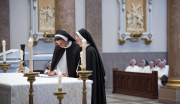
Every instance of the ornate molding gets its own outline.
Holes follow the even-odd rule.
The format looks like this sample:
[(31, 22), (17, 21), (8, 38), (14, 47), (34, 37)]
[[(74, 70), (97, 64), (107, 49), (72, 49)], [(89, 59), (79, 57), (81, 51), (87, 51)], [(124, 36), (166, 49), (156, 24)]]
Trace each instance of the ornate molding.
[(34, 41), (33, 42), (33, 46), (36, 46), (38, 42), (37, 40), (38, 36), (36, 33), (34, 34), (33, 35)]
[[(55, 32), (53, 31), (49, 31), (51, 32), (45, 32), (43, 36), (43, 38), (44, 36), (46, 40), (50, 40), (53, 41), (54, 40), (54, 36)], [(49, 35), (49, 36), (48, 37), (48, 35)], [(51, 36), (50, 37), (50, 35), (51, 35)]]
[[(122, 45), (124, 44), (127, 39), (132, 41), (139, 40), (145, 40), (146, 45), (147, 44), (150, 44), (152, 41), (153, 40), (152, 35), (153, 34), (152, 27), (152, 11), (151, 13), (152, 7), (152, 1), (154, 0), (140, 0), (137, 2), (136, 2), (132, 0), (119, 0), (119, 18), (120, 24), (119, 22), (119, 27), (121, 27), (121, 29), (118, 29), (119, 37), (119, 44)], [(125, 35), (125, 37), (123, 40), (122, 35)]]

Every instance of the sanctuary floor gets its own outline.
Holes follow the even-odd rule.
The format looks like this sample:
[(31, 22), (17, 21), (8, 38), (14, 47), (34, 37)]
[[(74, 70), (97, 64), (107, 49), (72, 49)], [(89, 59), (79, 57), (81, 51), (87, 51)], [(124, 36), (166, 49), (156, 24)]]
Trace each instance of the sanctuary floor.
[(156, 99), (151, 99), (139, 97), (134, 96), (130, 96), (121, 94), (112, 93), (112, 89), (108, 89), (107, 88), (106, 93), (107, 104), (164, 104), (162, 103), (158, 103), (158, 100)]

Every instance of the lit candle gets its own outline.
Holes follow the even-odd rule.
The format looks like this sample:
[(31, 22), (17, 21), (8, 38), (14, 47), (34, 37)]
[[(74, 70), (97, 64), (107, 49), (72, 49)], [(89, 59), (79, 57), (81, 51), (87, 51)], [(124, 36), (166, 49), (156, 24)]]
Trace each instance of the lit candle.
[(20, 60), (23, 60), (23, 52), (24, 51), (20, 50)]
[(83, 65), (83, 52), (84, 51), (80, 52), (81, 61), (81, 65)]
[(31, 36), (29, 40), (28, 39), (29, 49), (29, 72), (32, 73), (33, 71), (33, 48), (32, 50), (33, 43), (33, 39), (32, 41)]
[(5, 49), (6, 41), (4, 40), (2, 41), (3, 49), (3, 62), (6, 62), (6, 53), (5, 55), (6, 51)]
[(82, 41), (82, 45), (83, 57), (83, 63), (82, 67), (85, 68), (86, 68), (86, 46), (87, 42), (84, 38)]
[(62, 88), (62, 73), (60, 71), (58, 74), (58, 88)]

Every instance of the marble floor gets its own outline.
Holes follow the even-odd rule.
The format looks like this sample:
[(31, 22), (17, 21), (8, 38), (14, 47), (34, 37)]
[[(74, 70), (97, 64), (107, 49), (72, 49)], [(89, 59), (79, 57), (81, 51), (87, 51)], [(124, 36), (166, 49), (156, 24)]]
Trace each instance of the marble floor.
[(112, 89), (106, 89), (106, 94), (107, 104), (164, 104), (162, 103), (158, 103), (158, 100), (156, 99), (151, 99), (139, 97), (126, 95), (120, 94), (112, 93)]

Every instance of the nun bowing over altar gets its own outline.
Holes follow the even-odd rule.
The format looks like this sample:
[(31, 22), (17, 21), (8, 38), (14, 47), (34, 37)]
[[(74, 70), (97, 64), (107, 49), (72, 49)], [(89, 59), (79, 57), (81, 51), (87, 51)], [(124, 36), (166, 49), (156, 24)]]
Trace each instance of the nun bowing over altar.
[(56, 71), (54, 71), (57, 66), (57, 72), (60, 72), (64, 75), (62, 76), (69, 77), (74, 77), (75, 79), (76, 75), (76, 68), (77, 68), (80, 57), (80, 50), (81, 48), (76, 43), (75, 39), (70, 36), (66, 31), (61, 30), (57, 30), (56, 33), (54, 40), (58, 45), (55, 47), (52, 60), (51, 67), (51, 71), (48, 71), (48, 75), (51, 76), (57, 74)]
[(87, 41), (86, 54), (86, 66), (87, 64), (86, 68), (87, 70), (92, 71), (92, 75), (88, 78), (92, 80), (93, 80), (92, 89), (92, 97), (91, 104), (106, 104), (106, 100), (105, 85), (105, 81), (104, 76), (105, 78), (105, 72), (104, 68), (99, 52), (93, 39), (88, 31), (84, 29), (82, 29), (75, 33), (78, 34), (75, 36), (77, 43), (81, 48), (82, 46), (82, 39), (85, 39)]

